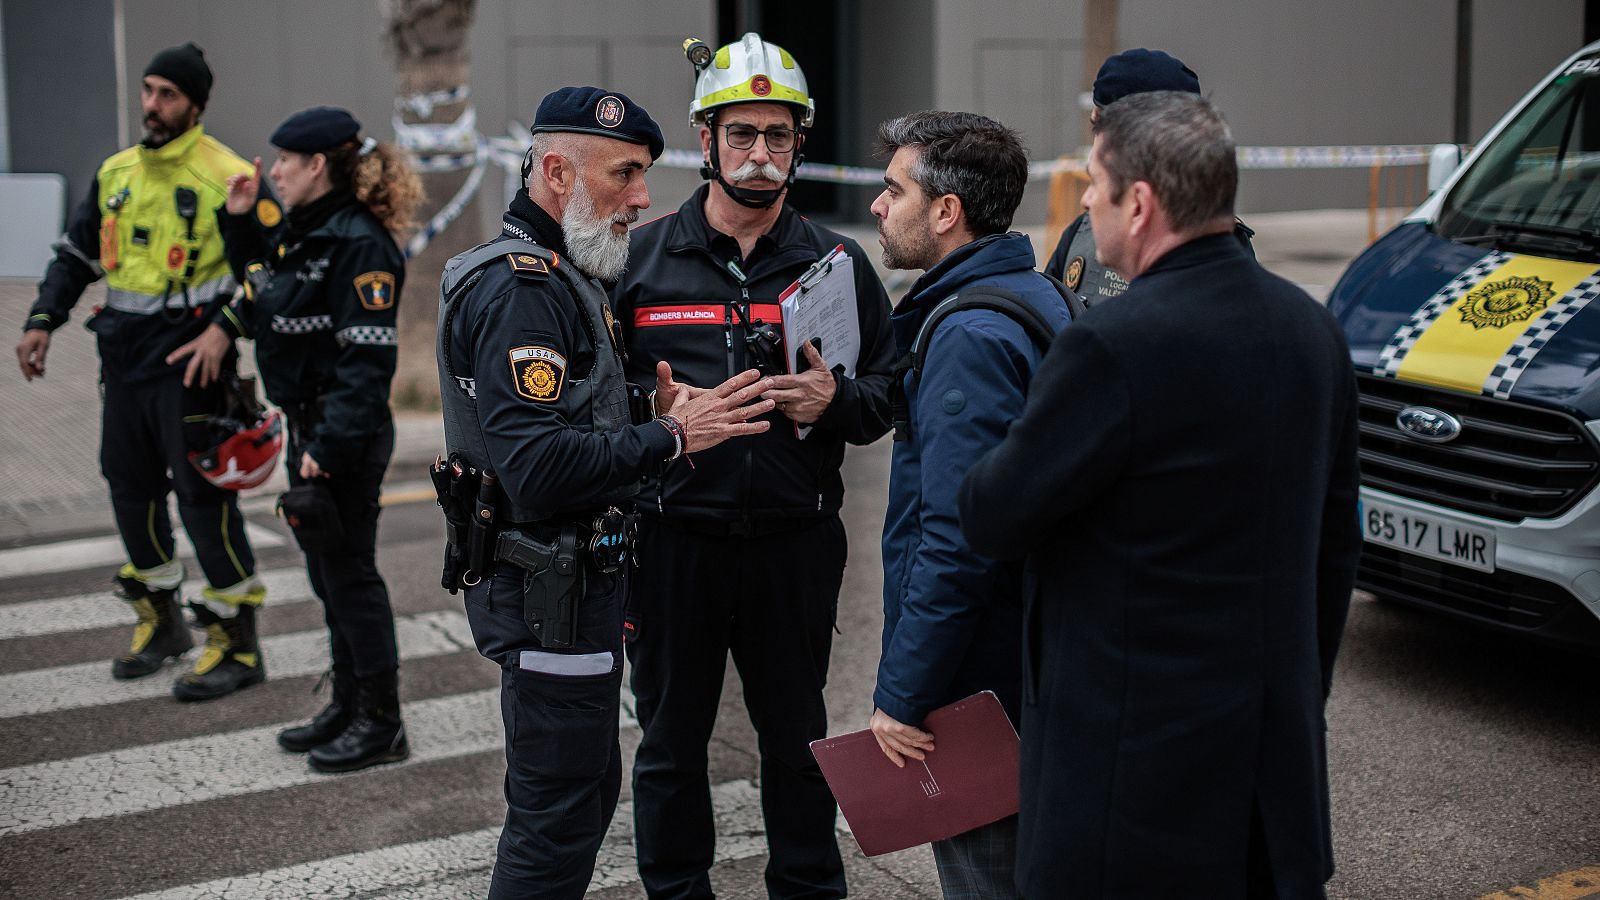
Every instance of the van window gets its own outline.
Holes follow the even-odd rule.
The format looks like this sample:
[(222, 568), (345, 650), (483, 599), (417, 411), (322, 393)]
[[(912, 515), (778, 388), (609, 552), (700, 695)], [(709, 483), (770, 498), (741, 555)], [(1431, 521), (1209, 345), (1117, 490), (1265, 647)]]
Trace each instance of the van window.
[(1444, 201), (1436, 230), (1446, 238), (1575, 259), (1600, 259), (1600, 56), (1575, 62), (1526, 106), (1474, 163)]

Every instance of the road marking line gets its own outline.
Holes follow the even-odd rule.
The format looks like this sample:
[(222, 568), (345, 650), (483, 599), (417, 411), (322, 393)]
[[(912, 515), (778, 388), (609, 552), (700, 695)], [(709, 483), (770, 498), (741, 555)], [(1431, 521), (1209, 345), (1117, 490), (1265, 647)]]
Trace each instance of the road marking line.
[[(283, 752), (275, 743), (276, 732), (295, 722), (147, 745), (0, 770), (0, 837), (151, 810), (353, 776), (324, 775), (309, 768), (302, 755)], [(407, 765), (498, 749), (504, 744), (498, 687), (485, 690), (404, 704), (403, 711), (413, 749)], [(619, 727), (636, 730), (630, 693), (624, 688)], [(389, 767), (378, 767), (370, 772), (379, 775)]]
[[(170, 694), (174, 668), (133, 681), (118, 681), (111, 677), (109, 660), (0, 675), (0, 719), (164, 696)], [(438, 611), (396, 618), (396, 634), (402, 659), (415, 659), (452, 653), (475, 648), (464, 612)], [(262, 652), (269, 677), (290, 677), (320, 673), (329, 667), (329, 652), (326, 631), (320, 628), (262, 639)]]
[[(389, 900), (439, 900), (486, 895), (500, 831), (497, 827), (368, 851), (257, 873), (137, 895), (126, 900), (219, 900), (226, 897), (261, 896), (369, 896), (380, 893)], [(767, 852), (758, 789), (749, 779), (716, 784), (711, 791), (717, 826), (717, 862), (728, 862), (756, 856)], [(589, 890), (601, 890), (638, 882), (633, 837), (633, 805), (631, 800), (621, 802), (599, 853)]]
[[(0, 640), (64, 633), (96, 628), (133, 625), (135, 620), (130, 606), (112, 596), (109, 578), (106, 589), (91, 593), (12, 604), (0, 605)], [(257, 572), (267, 589), (269, 606), (315, 599), (303, 568), (288, 568)], [(198, 599), (205, 582), (198, 580), (184, 582), (181, 597)]]
[[(65, 572), (105, 565), (119, 565), (126, 561), (126, 551), (119, 537), (114, 535), (80, 539), (0, 550), (0, 579), (22, 576)], [(266, 528), (247, 523), (244, 529), (252, 547), (260, 549), (283, 546), (286, 542), (284, 537)], [(193, 560), (195, 553), (187, 535), (179, 528), (175, 534), (179, 556)]]
[(1516, 886), (1505, 891), (1484, 895), (1477, 900), (1577, 900), (1600, 894), (1600, 865), (1595, 865), (1538, 880), (1532, 887)]
[(437, 494), (434, 488), (430, 485), (422, 487), (407, 487), (397, 485), (395, 490), (383, 492), (380, 498), (380, 505), (385, 507), (415, 503), (425, 501), (436, 501)]
[[(325, 775), (311, 770), (303, 755), (283, 752), (275, 743), (275, 733), (293, 722), (155, 744), (0, 770), (0, 792), (7, 800), (0, 808), (0, 837), (221, 798), (263, 792), (329, 780), (358, 778), (363, 775)], [(497, 749), (502, 745), (498, 689), (492, 689), (405, 704), (404, 711), (413, 751), (405, 766)], [(381, 777), (386, 766), (370, 770)]]

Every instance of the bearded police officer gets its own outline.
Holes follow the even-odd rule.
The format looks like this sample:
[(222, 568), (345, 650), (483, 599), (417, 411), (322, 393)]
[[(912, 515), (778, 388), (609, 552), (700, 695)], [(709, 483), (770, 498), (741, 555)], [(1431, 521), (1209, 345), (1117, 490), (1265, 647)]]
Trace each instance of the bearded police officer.
[[(161, 51), (147, 66), (142, 81), (145, 139), (105, 160), (56, 249), (15, 352), (26, 379), (44, 376), (51, 332), (65, 324), (86, 287), (103, 275), (107, 283), (106, 304), (86, 324), (97, 335), (104, 395), (100, 467), (109, 485), (114, 517), (130, 561), (115, 575), (116, 594), (131, 604), (138, 618), (130, 651), (112, 664), (112, 676), (121, 679), (144, 677), (190, 649), (194, 643), (177, 607), (185, 570), (176, 553), (166, 496), (175, 490), (182, 522), (194, 546), (206, 583), (193, 607), (207, 624), (208, 642), (193, 671), (178, 678), (173, 689), (178, 700), (206, 700), (262, 681), (265, 671), (253, 635), (254, 611), (265, 599), (234, 491), (212, 484), (187, 460), (188, 451), (204, 451), (212, 441), (207, 419), (225, 403), (222, 383), (185, 388), (183, 364), (168, 363), (167, 355), (202, 332), (237, 285), (224, 258), (216, 217), (230, 177), (251, 172), (251, 165), (206, 133), (200, 121), (214, 79), (200, 49), (191, 43)], [(231, 375), (236, 357), (230, 348), (218, 369)], [(276, 216), (278, 206), (268, 195), (262, 202)]]
[(502, 708), (507, 742), (506, 813), (490, 897), (578, 898), (583, 895), (619, 796), (621, 773), (618, 727), (624, 595), (631, 562), (632, 494), (664, 462), (735, 436), (765, 432), (772, 401), (758, 398), (774, 385), (751, 369), (710, 390), (689, 390), (676, 383), (664, 360), (655, 386), (663, 415), (652, 416), (641, 393), (629, 389), (623, 374), (624, 356), (603, 286), (619, 276), (628, 262), (629, 226), (649, 203), (644, 173), (663, 150), (663, 135), (648, 113), (619, 92), (568, 86), (546, 96), (538, 109), (524, 172), (527, 190), (514, 196), (498, 237), (449, 261), (442, 281), (439, 358), (448, 458), (435, 467), (435, 481), (449, 524), (445, 587), (465, 589), (467, 612), (479, 652), (502, 667)]
[[(1097, 74), (1093, 87), (1094, 106), (1090, 116), (1091, 125), (1097, 123), (1102, 109), (1126, 96), (1157, 91), (1177, 91), (1199, 95), (1201, 90), (1197, 75), (1181, 61), (1162, 51), (1139, 48), (1124, 51), (1107, 58)], [(1066, 228), (1044, 269), (1045, 273), (1063, 282), (1089, 306), (1121, 294), (1128, 289), (1128, 282), (1097, 258), (1095, 240), (1087, 213), (1083, 213)], [(1235, 218), (1234, 234), (1246, 250), (1253, 255), (1251, 241), (1254, 231)]]

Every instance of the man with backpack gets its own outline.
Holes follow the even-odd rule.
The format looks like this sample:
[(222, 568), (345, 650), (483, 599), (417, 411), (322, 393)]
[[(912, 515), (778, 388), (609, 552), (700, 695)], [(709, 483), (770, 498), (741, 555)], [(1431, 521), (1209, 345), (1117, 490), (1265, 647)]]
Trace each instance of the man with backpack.
[[(928, 712), (981, 690), (993, 690), (1015, 723), (1021, 702), (1021, 565), (1001, 564), (973, 552), (959, 532), (956, 488), (972, 462), (1003, 441), (1009, 423), (1021, 415), (1029, 383), (1054, 335), (1071, 320), (1068, 295), (1036, 270), (1032, 244), (1024, 234), (1007, 231), (1024, 192), (1028, 159), (1017, 134), (994, 120), (970, 113), (920, 112), (885, 122), (879, 129), (880, 153), (891, 155), (883, 191), (873, 204), (887, 267), (926, 270), (892, 314), (891, 326), (901, 360), (891, 387), (896, 433), (883, 544), (885, 624), (871, 726), (882, 750), (897, 766), (934, 750), (932, 736), (919, 728)], [(1015, 816), (933, 844), (941, 883), (947, 897), (1014, 897)]]

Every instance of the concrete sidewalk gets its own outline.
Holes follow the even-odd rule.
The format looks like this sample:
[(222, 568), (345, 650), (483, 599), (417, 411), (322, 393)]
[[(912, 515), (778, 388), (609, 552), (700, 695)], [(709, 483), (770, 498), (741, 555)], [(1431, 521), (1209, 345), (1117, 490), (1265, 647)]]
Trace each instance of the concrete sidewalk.
[[(108, 497), (98, 467), (100, 432), (99, 364), (92, 335), (81, 326), (91, 310), (104, 299), (103, 284), (95, 284), (78, 304), (71, 322), (54, 333), (45, 379), (26, 384), (9, 355), (0, 382), (11, 386), (0, 392), (0, 549), (79, 535), (112, 532)], [(1338, 210), (1263, 214), (1246, 219), (1256, 231), (1257, 257), (1270, 269), (1301, 285), (1317, 299), (1324, 299), (1344, 267), (1366, 244), (1366, 211)], [(411, 482), (424, 478), (425, 466), (443, 447), (442, 428), (437, 413), (399, 411), (396, 415), (396, 451), (389, 470), (389, 480)], [(35, 296), (34, 280), (4, 279), (0, 281), (0, 322), (22, 323)], [(246, 509), (252, 516), (271, 515), (272, 499), (285, 488), (281, 469), (272, 481), (245, 496)], [(880, 270), (896, 300), (916, 274)], [(877, 256), (876, 232), (869, 226), (842, 229)], [(1044, 227), (1022, 227), (1034, 238), (1041, 261), (1052, 248), (1042, 246)], [(432, 354), (421, 347), (405, 351)]]

